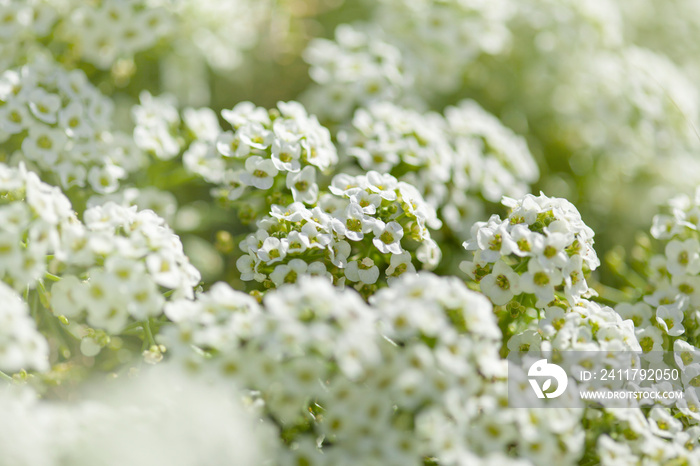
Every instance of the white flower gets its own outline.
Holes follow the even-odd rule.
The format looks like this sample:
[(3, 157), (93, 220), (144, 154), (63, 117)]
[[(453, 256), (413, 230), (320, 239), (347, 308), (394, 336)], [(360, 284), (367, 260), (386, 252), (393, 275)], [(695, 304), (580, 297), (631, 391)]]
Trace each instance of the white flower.
[(683, 428), (681, 421), (675, 418), (665, 409), (659, 406), (654, 406), (648, 416), (649, 420), (650, 431), (659, 436), (665, 438), (672, 438), (680, 432)]
[(389, 267), (387, 268), (385, 272), (388, 278), (395, 279), (404, 274), (413, 274), (417, 272), (411, 261), (411, 255), (407, 250), (399, 254), (392, 254)]
[(347, 241), (341, 240), (332, 243), (330, 250), (330, 259), (332, 264), (340, 268), (347, 267), (348, 262), (348, 258), (351, 253), (351, 245)]
[(621, 303), (615, 306), (615, 311), (624, 319), (630, 319), (636, 328), (643, 328), (651, 324), (652, 309), (649, 305), (643, 302), (633, 304), (631, 303)]
[(236, 135), (242, 143), (253, 149), (260, 150), (267, 149), (271, 144), (273, 137), (273, 133), (265, 128), (261, 123), (251, 122), (237, 129)]
[(272, 144), (271, 158), (276, 167), (281, 171), (298, 172), (301, 166), (300, 160), (301, 152), (301, 146), (297, 141), (290, 142), (279, 139), (275, 139)]
[[(282, 240), (285, 244), (285, 248), (288, 254), (298, 254), (302, 253), (308, 249), (311, 245), (310, 239), (305, 234), (295, 231), (291, 231), (287, 237)], [(313, 224), (308, 223), (304, 226), (309, 225), (314, 228)]]
[(665, 253), (668, 260), (667, 265), (668, 271), (673, 275), (689, 274), (693, 275), (700, 272), (700, 244), (697, 239), (692, 238), (684, 241), (674, 240), (670, 241), (666, 246)]
[(257, 252), (259, 258), (268, 264), (272, 264), (280, 261), (284, 259), (287, 253), (287, 244), (283, 243), (279, 238), (273, 237), (269, 237), (264, 240), (262, 247)]
[(351, 261), (346, 267), (344, 272), (347, 279), (353, 282), (358, 282), (362, 284), (370, 285), (375, 283), (379, 276), (379, 270), (372, 259), (366, 257), (360, 261)]
[(481, 279), (480, 284), (482, 292), (488, 296), (495, 305), (504, 305), (510, 301), (514, 296), (520, 294), (520, 278), (504, 261), (497, 261), (494, 266), (492, 272)]
[(663, 351), (663, 335), (660, 329), (651, 325), (636, 331), (638, 341), (642, 350), (647, 357), (651, 357), (653, 361), (661, 357), (660, 352)]
[(22, 132), (29, 124), (31, 117), (24, 102), (11, 101), (0, 108), (0, 130), (9, 134), (16, 134)]
[(268, 159), (264, 159), (259, 156), (251, 156), (246, 160), (245, 165), (246, 172), (241, 176), (241, 180), (244, 184), (265, 190), (271, 188), (274, 182), (274, 178), (279, 172), (272, 161)]
[(208, 141), (214, 141), (220, 133), (221, 131), (216, 114), (213, 110), (206, 108), (197, 109), (191, 108), (185, 108), (183, 111), (183, 120), (185, 124), (192, 132), (197, 139)]
[(285, 283), (296, 283), (298, 277), (306, 273), (309, 267), (309, 266), (303, 259), (291, 259), (288, 264), (281, 264), (276, 266), (274, 270), (270, 275), (270, 278), (278, 287)]
[(680, 339), (677, 339), (674, 343), (673, 349), (674, 353), (674, 358), (680, 369), (683, 370), (688, 366), (695, 364), (700, 363), (700, 350), (687, 342)]
[(308, 204), (313, 204), (316, 202), (318, 194), (318, 186), (316, 183), (316, 171), (314, 167), (310, 166), (307, 166), (297, 173), (291, 172), (287, 173), (286, 182), (287, 188), (291, 190), (294, 201), (301, 202)]
[(364, 234), (371, 232), (373, 227), (376, 222), (373, 218), (367, 216), (358, 204), (350, 203), (341, 215), (332, 219), (331, 224), (334, 231), (342, 237), (346, 237), (352, 241), (360, 241), (364, 238)]
[(54, 164), (63, 150), (67, 140), (67, 138), (64, 132), (47, 126), (34, 125), (29, 128), (29, 135), (22, 142), (22, 150), (29, 159), (43, 164), (50, 165)]
[(260, 259), (255, 255), (249, 254), (245, 254), (237, 259), (236, 264), (237, 268), (241, 274), (241, 280), (245, 281), (249, 281), (255, 279), (258, 281), (263, 281), (256, 278), (262, 275), (258, 273), (258, 267), (260, 263)]
[(527, 293), (534, 294), (537, 298), (536, 307), (542, 307), (554, 300), (554, 287), (562, 283), (562, 274), (557, 270), (550, 271), (545, 269), (538, 261), (530, 261), (528, 264), (528, 272), (521, 275), (520, 280), (521, 289)]
[(381, 174), (375, 171), (368, 171), (366, 177), (366, 185), (362, 187), (380, 195), (384, 199), (390, 201), (396, 200), (397, 196), (395, 191), (398, 186), (398, 182), (396, 178), (388, 174)]
[(510, 351), (525, 352), (532, 352), (537, 353), (540, 349), (542, 341), (542, 338), (538, 332), (534, 330), (526, 330), (518, 334), (512, 336), (508, 341), (507, 346)]
[(61, 99), (59, 95), (48, 92), (41, 88), (36, 88), (28, 95), (29, 108), (33, 115), (38, 119), (47, 124), (56, 124), (58, 112), (61, 107)]
[(239, 135), (230, 131), (226, 131), (218, 135), (215, 144), (217, 152), (225, 157), (233, 157), (240, 158), (247, 157), (250, 153), (250, 148), (248, 145), (241, 141)]
[(672, 305), (663, 305), (658, 307), (656, 313), (656, 320), (663, 330), (670, 336), (678, 336), (684, 333), (685, 329), (682, 323), (685, 316), (677, 303)]
[(380, 252), (384, 254), (400, 254), (403, 252), (400, 241), (404, 234), (403, 227), (398, 223), (393, 221), (385, 224), (381, 221), (377, 221), (372, 228), (374, 236), (373, 243)]
[(257, 107), (251, 102), (240, 102), (232, 110), (222, 110), (221, 115), (234, 129), (236, 129), (249, 121), (256, 122), (263, 124), (269, 124), (270, 121), (268, 113), (263, 107)]
[(376, 209), (381, 205), (382, 199), (380, 195), (368, 192), (361, 188), (352, 188), (344, 192), (349, 195), (351, 202), (360, 205), (365, 213), (369, 215), (373, 215), (376, 213)]

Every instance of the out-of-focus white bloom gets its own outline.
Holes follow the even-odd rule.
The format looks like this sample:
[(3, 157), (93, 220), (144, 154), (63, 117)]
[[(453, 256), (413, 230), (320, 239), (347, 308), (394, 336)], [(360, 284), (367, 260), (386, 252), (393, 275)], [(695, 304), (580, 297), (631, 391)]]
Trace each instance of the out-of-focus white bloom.
[(38, 332), (34, 321), (30, 315), (28, 307), (15, 292), (4, 283), (0, 282), (0, 330), (0, 371), (12, 373), (24, 369), (48, 370), (49, 366), (48, 358), (49, 346), (43, 335)]
[(40, 401), (26, 388), (17, 394), (9, 393), (5, 387), (0, 392), (0, 401), (6, 420), (12, 422), (12, 430), (2, 431), (3, 464), (28, 464), (48, 466), (67, 461), (75, 465), (105, 464), (110, 466), (124, 464), (145, 465), (163, 462), (176, 466), (194, 466), (204, 463), (260, 464), (273, 456), (276, 447), (271, 426), (256, 423), (233, 396), (230, 390), (215, 378), (196, 379), (171, 365), (145, 370), (133, 380), (112, 380), (93, 385), (86, 398), (78, 402), (58, 402)]
[(89, 83), (84, 73), (79, 70), (68, 71), (51, 59), (40, 56), (17, 70), (6, 70), (0, 79), (7, 83), (9, 89), (0, 92), (0, 133), (14, 136), (5, 138), (8, 150), (14, 152), (10, 160), (15, 163), (24, 162), (33, 169), (37, 169), (48, 180), (65, 188), (89, 186), (95, 193), (113, 193), (128, 173), (140, 167), (143, 161), (133, 142), (120, 133), (113, 130), (112, 113), (113, 103)]
[(356, 158), (363, 169), (395, 174), (416, 187), (433, 207), (440, 210), (441, 217), (458, 236), (465, 236), (480, 212), (477, 206), (485, 199), (491, 202), (499, 201), (503, 195), (520, 197), (527, 192), (527, 185), (538, 178), (537, 167), (523, 140), (472, 101), (463, 101), (455, 107), (447, 107), (444, 117), (435, 113), (421, 113), (378, 100), (356, 111), (350, 128), (340, 131), (338, 138), (343, 152)]
[(47, 270), (48, 255), (53, 254), (58, 258), (65, 259), (70, 248), (62, 241), (62, 237), (82, 227), (72, 211), (70, 203), (58, 188), (51, 187), (41, 182), (34, 172), (27, 172), (23, 165), (18, 170), (0, 163), (0, 220), (0, 278), (18, 290), (35, 287), (38, 280), (42, 279)]

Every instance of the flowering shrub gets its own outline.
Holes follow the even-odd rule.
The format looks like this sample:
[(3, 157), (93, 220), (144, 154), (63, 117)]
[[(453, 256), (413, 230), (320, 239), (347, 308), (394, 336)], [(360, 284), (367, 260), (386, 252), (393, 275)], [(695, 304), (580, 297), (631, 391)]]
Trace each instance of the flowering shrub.
[[(697, 160), (700, 120), (697, 0), (648, 1), (500, 0), (496, 1), (188, 0), (0, 0), (0, 413), (0, 465), (379, 465), (700, 464), (700, 180)], [(642, 371), (644, 379), (623, 380), (622, 371)]]

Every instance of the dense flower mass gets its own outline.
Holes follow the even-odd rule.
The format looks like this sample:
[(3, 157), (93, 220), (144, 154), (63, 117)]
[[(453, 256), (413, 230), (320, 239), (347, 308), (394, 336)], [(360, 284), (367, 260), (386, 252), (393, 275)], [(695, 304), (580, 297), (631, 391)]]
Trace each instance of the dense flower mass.
[(700, 465), (700, 119), (699, 0), (359, 0), (0, 0), (0, 466), (124, 465), (457, 465)]
[(383, 282), (407, 273), (415, 273), (414, 259), (430, 270), (438, 264), (441, 252), (430, 234), (429, 228), (440, 228), (440, 222), (431, 206), (425, 202), (416, 188), (391, 176), (370, 170), (367, 175), (355, 176), (340, 174), (333, 178), (328, 193), (322, 194), (315, 206), (310, 209), (299, 201), (284, 207), (273, 204), (271, 213), (257, 222), (258, 231), (241, 242), (240, 247), (244, 253), (236, 263), (244, 281), (256, 280), (269, 286), (295, 282), (300, 275), (322, 275), (332, 279), (335, 284), (353, 284), (358, 288), (375, 289), (381, 274)]
[[(555, 455), (563, 464), (575, 457), (581, 443), (568, 442), (565, 446), (557, 443), (578, 430), (575, 414), (566, 421), (555, 411), (525, 411), (503, 408), (505, 368), (498, 354), (500, 334), (487, 299), (467, 289), (459, 280), (423, 273), (398, 279), (391, 287), (380, 290), (367, 304), (352, 290), (339, 290), (321, 278), (306, 278), (267, 294), (262, 306), (246, 295), (219, 283), (196, 302), (183, 301), (170, 304), (165, 312), (178, 324), (172, 336), (182, 344), (194, 344), (212, 355), (205, 359), (182, 348), (192, 364), (213, 368), (255, 393), (267, 414), (299, 448), (281, 453), (285, 464), (350, 464), (359, 460), (367, 464), (421, 464), (422, 457), (433, 457), (442, 464), (459, 464), (459, 458), (497, 458), (506, 453), (506, 445), (515, 444), (522, 455), (535, 461), (543, 455)], [(556, 426), (516, 440), (517, 430), (546, 426), (549, 420), (560, 419)], [(322, 438), (320, 451), (316, 448), (314, 438)], [(542, 442), (547, 443), (546, 453), (540, 450)]]
[(471, 238), (463, 244), (468, 251), (474, 251), (473, 260), (462, 263), (462, 269), (474, 280), (478, 282), (481, 290), (497, 305), (504, 305), (522, 294), (535, 297), (535, 307), (542, 308), (558, 298), (574, 305), (582, 298), (592, 295), (585, 278), (586, 273), (597, 268), (600, 263), (593, 247), (593, 231), (583, 223), (579, 213), (574, 206), (564, 199), (550, 198), (542, 194), (538, 197), (527, 195), (519, 200), (504, 198), (503, 203), (512, 211), (504, 221), (494, 214), (487, 222), (477, 222), (472, 228)]
[[(92, 393), (89, 398), (61, 405), (37, 398), (37, 394), (26, 388), (22, 393), (5, 387), (0, 392), (0, 405), (6, 422), (0, 425), (0, 447), (3, 452), (2, 464), (53, 465), (59, 460), (78, 466), (88, 466), (97, 462), (110, 466), (127, 463), (142, 466), (164, 461), (173, 466), (220, 462), (250, 464), (263, 464), (275, 449), (275, 443), (266, 441), (272, 427), (257, 425), (241, 404), (227, 396), (227, 388), (221, 379), (193, 380), (183, 371), (173, 367), (158, 367), (135, 380), (105, 381), (91, 384)], [(203, 436), (196, 446), (190, 443), (190, 438)], [(127, 444), (134, 448), (122, 448)]]
[(200, 281), (199, 272), (190, 264), (177, 237), (153, 211), (137, 211), (136, 207), (130, 208), (109, 202), (101, 206), (93, 207), (85, 211), (85, 226), (84, 235), (72, 239), (73, 248), (61, 280), (51, 287), (51, 304), (54, 311), (69, 318), (77, 317), (86, 311), (88, 324), (115, 334), (124, 329), (130, 317), (136, 320), (142, 320), (161, 315), (165, 301), (161, 290), (168, 289), (174, 297), (192, 297), (194, 288)]

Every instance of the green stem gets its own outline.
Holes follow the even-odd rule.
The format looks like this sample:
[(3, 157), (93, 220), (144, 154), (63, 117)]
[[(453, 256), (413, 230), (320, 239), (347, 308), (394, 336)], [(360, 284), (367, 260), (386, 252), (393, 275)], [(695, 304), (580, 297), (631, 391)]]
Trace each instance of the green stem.
[(9, 382), (13, 382), (14, 381), (12, 377), (1, 371), (0, 372), (0, 378), (1, 380), (5, 380)]
[(144, 323), (143, 327), (145, 335), (144, 343), (148, 342), (148, 347), (154, 346), (156, 345), (151, 328), (150, 323), (150, 319), (147, 319)]

